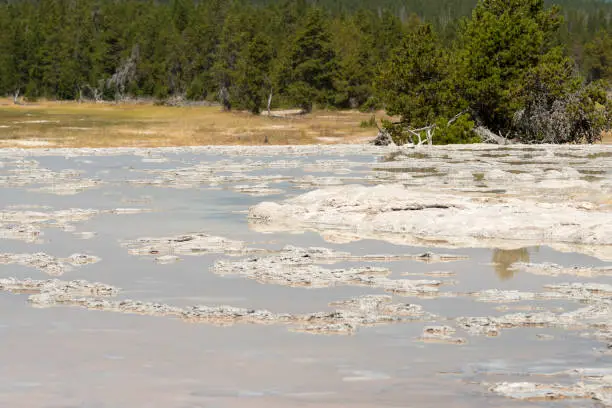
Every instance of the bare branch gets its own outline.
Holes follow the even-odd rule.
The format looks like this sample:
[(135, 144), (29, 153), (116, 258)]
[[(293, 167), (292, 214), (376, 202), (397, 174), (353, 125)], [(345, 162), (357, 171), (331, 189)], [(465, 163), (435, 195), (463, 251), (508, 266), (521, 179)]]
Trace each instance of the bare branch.
[(492, 143), (502, 145), (512, 144), (508, 139), (500, 135), (496, 134), (485, 127), (481, 126), (477, 126), (474, 130), (474, 134), (475, 133), (481, 138), (483, 142), (488, 143)]
[(452, 124), (464, 114), (468, 112), (468, 109), (466, 109), (460, 112), (452, 118), (447, 122), (447, 126), (449, 126)]
[(138, 44), (135, 44), (132, 49), (130, 57), (126, 60), (106, 82), (106, 87), (111, 88), (115, 87), (117, 99), (122, 99), (130, 82), (134, 80), (136, 76), (136, 70), (138, 61), (140, 57), (140, 49)]

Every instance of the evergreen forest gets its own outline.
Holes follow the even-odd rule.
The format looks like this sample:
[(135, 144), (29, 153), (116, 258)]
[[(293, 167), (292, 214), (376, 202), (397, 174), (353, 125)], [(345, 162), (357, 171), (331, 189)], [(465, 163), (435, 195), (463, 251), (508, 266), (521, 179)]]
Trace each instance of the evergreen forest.
[(0, 0), (0, 94), (35, 100), (39, 98), (66, 100), (180, 99), (221, 103), (226, 109), (244, 109), (256, 113), (271, 107), (298, 107), (308, 111), (316, 107), (337, 109), (354, 108), (371, 111), (382, 107), (401, 121), (383, 125), (395, 140), (409, 139), (420, 130), (438, 128), (437, 142), (469, 142), (474, 136), (473, 130), (479, 127), (495, 135), (529, 134), (529, 140), (562, 142), (580, 140), (594, 142), (599, 131), (609, 125), (607, 91), (612, 75), (612, 3), (594, 0), (507, 0), (171, 0)]

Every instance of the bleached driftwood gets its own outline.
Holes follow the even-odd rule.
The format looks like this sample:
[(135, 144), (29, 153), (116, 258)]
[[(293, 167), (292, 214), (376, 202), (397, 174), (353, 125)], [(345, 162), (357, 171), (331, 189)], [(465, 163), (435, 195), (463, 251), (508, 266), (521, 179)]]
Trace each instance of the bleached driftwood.
[[(433, 143), (433, 138), (436, 127), (436, 123), (431, 125), (416, 129), (408, 127), (404, 127), (404, 129), (408, 134), (411, 144), (418, 146), (422, 145), (426, 142), (430, 147)], [(394, 143), (390, 134), (386, 129), (383, 129), (376, 123), (379, 132), (376, 138), (372, 142), (372, 144), (385, 146)], [(454, 123), (462, 115), (466, 113), (466, 111), (462, 111), (456, 115), (447, 122), (447, 127)], [(394, 125), (398, 125), (402, 122), (395, 122)], [(425, 133), (425, 139), (423, 139), (422, 133)], [(415, 139), (412, 138), (415, 137), (419, 141), (415, 143)]]
[(481, 126), (474, 127), (474, 132), (481, 138), (483, 142), (488, 143), (492, 143), (496, 144), (503, 145), (511, 144), (512, 142), (508, 139), (500, 135), (498, 135), (493, 132), (485, 127)]

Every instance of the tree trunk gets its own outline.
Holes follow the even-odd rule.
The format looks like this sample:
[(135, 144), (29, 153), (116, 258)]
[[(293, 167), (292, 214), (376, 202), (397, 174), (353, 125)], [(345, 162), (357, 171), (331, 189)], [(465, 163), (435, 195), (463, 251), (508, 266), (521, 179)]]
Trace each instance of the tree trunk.
[(232, 107), (231, 105), (229, 92), (226, 86), (224, 84), (219, 90), (218, 97), (219, 95), (219, 99), (222, 104), (225, 111), (230, 111)]
[(95, 102), (95, 103), (99, 103), (102, 99), (102, 93), (99, 89), (95, 88), (93, 90), (93, 94)]
[(271, 115), (271, 105), (273, 96), (273, 92), (271, 89), (270, 91), (267, 103), (267, 107), (268, 117), (272, 116)]

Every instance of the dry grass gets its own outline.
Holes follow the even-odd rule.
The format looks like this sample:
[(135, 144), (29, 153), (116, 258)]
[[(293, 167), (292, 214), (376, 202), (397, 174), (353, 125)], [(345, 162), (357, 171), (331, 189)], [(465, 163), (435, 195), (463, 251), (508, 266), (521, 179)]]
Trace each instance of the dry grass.
[[(0, 99), (0, 147), (111, 147), (134, 146), (143, 147), (209, 145), (260, 145), (266, 142), (270, 144), (309, 144), (362, 143), (376, 136), (376, 128), (364, 128), (359, 125), (369, 120), (372, 114), (355, 111), (317, 111), (309, 115), (274, 118), (252, 115), (245, 112), (224, 112), (218, 107), (167, 107), (150, 104), (100, 104), (46, 101), (22, 105), (14, 105), (10, 99)], [(612, 145), (612, 131), (603, 135), (603, 143)], [(386, 117), (381, 111), (376, 113), (377, 118)]]
[(148, 104), (90, 104), (43, 102), (15, 106), (10, 99), (0, 99), (0, 147), (104, 147), (137, 146), (141, 147), (207, 145), (258, 145), (266, 143), (275, 144), (349, 143), (362, 141), (375, 137), (376, 129), (360, 127), (360, 123), (369, 119), (371, 115), (355, 111), (318, 111), (308, 115), (279, 118), (252, 115), (245, 112), (224, 112), (218, 107), (167, 107)]

